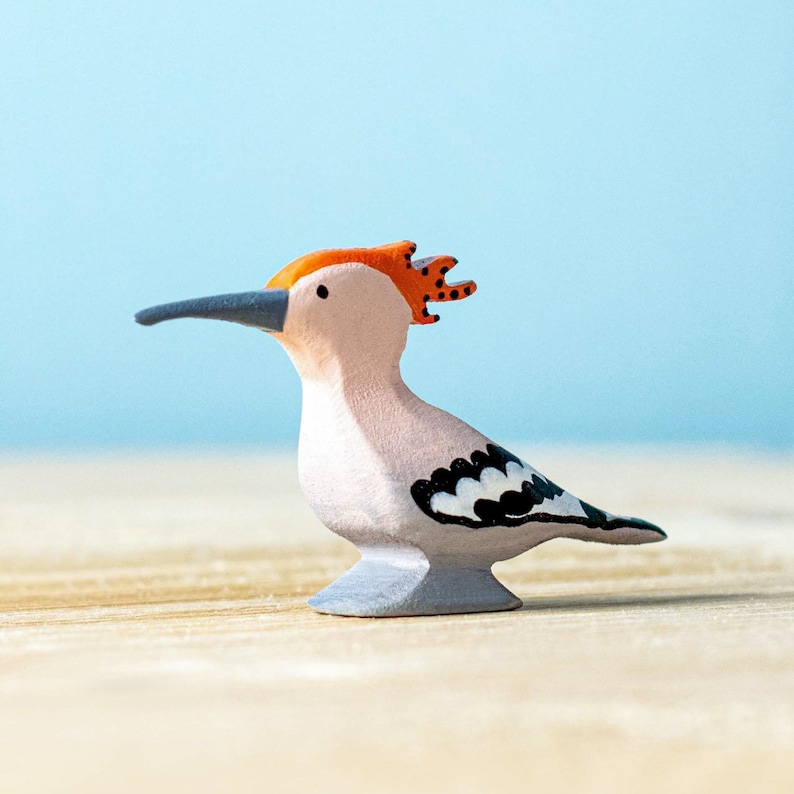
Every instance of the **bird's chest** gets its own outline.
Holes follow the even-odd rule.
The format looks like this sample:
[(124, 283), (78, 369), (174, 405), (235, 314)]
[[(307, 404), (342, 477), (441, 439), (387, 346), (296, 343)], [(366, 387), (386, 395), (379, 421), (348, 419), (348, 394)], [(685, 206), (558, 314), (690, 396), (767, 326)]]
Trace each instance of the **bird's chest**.
[(304, 387), (304, 393), (299, 450), (299, 475), (302, 489), (311, 507), (321, 521), (332, 530), (351, 539), (374, 532), (392, 534), (396, 533), (406, 513), (417, 510), (410, 500), (409, 486), (394, 477), (393, 461), (386, 459), (372, 437), (372, 428), (340, 394), (331, 389), (310, 385)]

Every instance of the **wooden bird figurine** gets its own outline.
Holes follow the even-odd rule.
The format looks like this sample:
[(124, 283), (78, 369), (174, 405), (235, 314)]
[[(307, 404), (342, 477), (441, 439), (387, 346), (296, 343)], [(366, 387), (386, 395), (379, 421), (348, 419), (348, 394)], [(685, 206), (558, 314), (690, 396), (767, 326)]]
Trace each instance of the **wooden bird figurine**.
[(614, 544), (639, 544), (664, 540), (663, 530), (643, 520), (610, 514), (575, 497), (464, 422), (420, 399), (405, 386), (398, 367), (410, 324), (430, 324), (440, 319), (428, 310), (428, 302), (459, 300), (476, 291), (472, 281), (449, 285), (445, 277), (458, 261), (448, 255), (414, 260), (415, 244), (405, 241), (372, 248), (323, 250), (306, 255), (285, 266), (262, 290), (190, 300), (158, 306), (139, 312), (135, 319), (146, 326), (181, 316), (222, 319), (268, 331), (283, 345), (302, 379), (303, 399), (299, 447), (299, 475), (302, 489), (316, 515), (328, 528), (358, 546), (362, 560), (308, 602), (320, 612), (356, 616), (406, 616), (504, 610), (519, 607), (523, 602), (494, 578), (490, 567), (558, 536)]

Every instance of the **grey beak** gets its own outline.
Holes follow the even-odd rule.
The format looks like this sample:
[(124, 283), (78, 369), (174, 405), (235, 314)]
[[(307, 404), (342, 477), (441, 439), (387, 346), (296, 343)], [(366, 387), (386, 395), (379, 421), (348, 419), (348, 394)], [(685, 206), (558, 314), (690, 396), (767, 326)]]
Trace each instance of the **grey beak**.
[(135, 321), (143, 325), (150, 326), (166, 320), (181, 318), (200, 318), (224, 320), (250, 326), (264, 330), (279, 332), (283, 330), (288, 306), (288, 291), (283, 289), (264, 289), (248, 292), (227, 294), (186, 300), (147, 308), (135, 314)]

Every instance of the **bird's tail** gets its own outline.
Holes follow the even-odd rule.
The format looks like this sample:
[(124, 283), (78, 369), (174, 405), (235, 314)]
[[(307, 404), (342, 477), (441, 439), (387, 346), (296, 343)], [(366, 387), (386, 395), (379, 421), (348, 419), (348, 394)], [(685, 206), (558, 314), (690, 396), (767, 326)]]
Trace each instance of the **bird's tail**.
[(613, 544), (641, 544), (658, 542), (666, 539), (667, 535), (661, 528), (650, 522), (637, 518), (612, 514), (594, 507), (586, 502), (579, 500), (582, 509), (586, 516), (585, 520), (579, 519), (566, 526), (564, 536), (583, 540)]

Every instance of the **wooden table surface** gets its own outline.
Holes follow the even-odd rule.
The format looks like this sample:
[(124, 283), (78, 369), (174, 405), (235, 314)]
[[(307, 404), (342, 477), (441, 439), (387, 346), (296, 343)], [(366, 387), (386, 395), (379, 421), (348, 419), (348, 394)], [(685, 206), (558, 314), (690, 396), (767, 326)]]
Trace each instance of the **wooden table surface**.
[(514, 613), (379, 620), (329, 617), (311, 612), (304, 600), (355, 561), (356, 551), (318, 525), (301, 498), (292, 457), (248, 453), (155, 455), (7, 456), (0, 461), (0, 792), (30, 792), (535, 791), (616, 792), (716, 791), (721, 792), (794, 791), (794, 457), (722, 450), (522, 449), (531, 463), (584, 499), (611, 510), (639, 515), (665, 527), (667, 542), (643, 547), (612, 547), (558, 540), (497, 567), (498, 574), (527, 604)]

